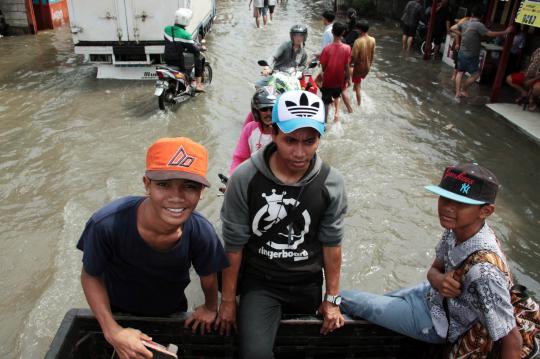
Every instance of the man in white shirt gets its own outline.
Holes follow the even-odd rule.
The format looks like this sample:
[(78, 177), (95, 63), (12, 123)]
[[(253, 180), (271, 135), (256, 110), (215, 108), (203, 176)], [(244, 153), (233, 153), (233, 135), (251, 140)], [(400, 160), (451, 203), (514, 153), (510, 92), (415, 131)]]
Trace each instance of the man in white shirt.
[(322, 15), (323, 22), (325, 26), (325, 27), (322, 38), (322, 42), (321, 51), (328, 45), (333, 42), (332, 28), (335, 17), (336, 16), (334, 12), (330, 10), (326, 10)]

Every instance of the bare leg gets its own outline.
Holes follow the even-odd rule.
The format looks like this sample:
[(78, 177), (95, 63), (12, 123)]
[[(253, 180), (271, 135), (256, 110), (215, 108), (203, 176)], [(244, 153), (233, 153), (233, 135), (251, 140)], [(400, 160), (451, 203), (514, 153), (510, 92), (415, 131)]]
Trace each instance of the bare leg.
[(353, 109), (350, 103), (350, 98), (348, 93), (346, 88), (344, 91), (343, 89), (341, 96), (346, 107), (348, 113), (352, 113), (353, 111)]
[(455, 83), (456, 95), (455, 95), (457, 99), (457, 97), (461, 97), (461, 85), (462, 79), (464, 72), (460, 71), (458, 71), (455, 78), (456, 82)]
[(360, 106), (361, 104), (361, 83), (355, 83), (353, 87), (354, 92), (355, 90), (356, 95), (357, 105)]
[(405, 50), (406, 50), (407, 41), (407, 37), (404, 33), (402, 36), (402, 49)]
[(540, 96), (540, 82), (539, 84), (538, 82), (534, 84), (532, 89), (532, 93), (534, 97), (536, 97)]
[(437, 56), (438, 57), (440, 49), (440, 45), (434, 45), (433, 54), (433, 55), (434, 60)]
[(260, 28), (260, 13), (258, 9), (255, 9), (256, 14), (255, 19), (257, 28)]
[(531, 91), (531, 93), (528, 100), (529, 101), (528, 106), (528, 110), (532, 112), (532, 111), (536, 111), (537, 107), (536, 102), (536, 97), (537, 99), (539, 95), (540, 97), (540, 83), (535, 83), (532, 88)]
[(407, 39), (407, 51), (409, 51), (413, 43), (413, 37), (411, 36), (410, 35)]
[(506, 76), (506, 80), (507, 84), (519, 91), (521, 97), (524, 97), (528, 95), (528, 93), (523, 86), (514, 83), (513, 84), (511, 75)]
[(327, 118), (328, 118), (329, 106), (330, 108), (329, 104), (324, 104), (325, 110), (325, 123), (326, 125), (328, 123)]
[(202, 82), (202, 77), (196, 77), (196, 91), (203, 92), (205, 91), (204, 86)]
[(465, 81), (464, 82), (462, 87), (461, 94), (462, 96), (467, 97), (468, 95), (467, 89), (479, 78), (480, 74), (479, 70), (478, 72), (472, 75)]
[(337, 123), (339, 120), (339, 113), (340, 97), (338, 97), (334, 99), (334, 123)]

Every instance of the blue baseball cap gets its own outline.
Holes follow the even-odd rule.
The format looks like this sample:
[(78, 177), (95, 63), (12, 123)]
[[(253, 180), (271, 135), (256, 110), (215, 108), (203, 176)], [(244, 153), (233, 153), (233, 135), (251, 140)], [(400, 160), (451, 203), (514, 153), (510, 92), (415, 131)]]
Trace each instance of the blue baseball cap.
[(474, 205), (494, 204), (499, 186), (499, 182), (493, 173), (487, 169), (475, 163), (470, 164), (463, 164), (454, 166), (450, 166), (446, 168), (440, 183), (438, 186), (433, 185), (424, 187), (429, 191), (457, 202)]
[(321, 99), (315, 94), (305, 91), (296, 90), (283, 93), (277, 100), (272, 113), (272, 123), (278, 126), (283, 133), (290, 133), (298, 129), (309, 127), (313, 128), (323, 135), (325, 131), (325, 118), (324, 105)]

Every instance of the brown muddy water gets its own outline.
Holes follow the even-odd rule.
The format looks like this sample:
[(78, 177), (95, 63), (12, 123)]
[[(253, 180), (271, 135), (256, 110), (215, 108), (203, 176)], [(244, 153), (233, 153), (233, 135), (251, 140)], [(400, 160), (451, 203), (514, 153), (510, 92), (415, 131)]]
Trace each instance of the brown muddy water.
[[(96, 80), (95, 70), (74, 55), (68, 30), (47, 31), (34, 36), (0, 38), (0, 251), (0, 358), (42, 358), (67, 309), (86, 306), (79, 282), (81, 254), (74, 247), (88, 217), (104, 204), (120, 196), (144, 193), (142, 182), (146, 146), (163, 136), (188, 136), (203, 143), (210, 152), (210, 178), (214, 185), (205, 195), (198, 208), (218, 227), (222, 198), (217, 196), (218, 173), (227, 171), (259, 70), (255, 60), (268, 57), (288, 35), (288, 28), (297, 23), (306, 23), (310, 30), (307, 46), (309, 53), (319, 52), (322, 26), (319, 18), (324, 2), (292, 1), (277, 7), (275, 21), (264, 29), (256, 30), (245, 1), (218, 0), (218, 17), (212, 33), (207, 38), (208, 58), (214, 70), (214, 82), (208, 92), (166, 113), (158, 111), (152, 81)], [(540, 149), (484, 106), (485, 96), (460, 103), (454, 102), (448, 65), (423, 61), (415, 54), (408, 56), (400, 53), (400, 33), (392, 24), (372, 24), (371, 32), (378, 43), (374, 67), (363, 85), (363, 104), (351, 115), (342, 114), (342, 122), (324, 137), (319, 151), (323, 158), (344, 173), (349, 200), (341, 287), (381, 292), (423, 281), (441, 231), (436, 215), (436, 197), (423, 190), (425, 185), (437, 182), (445, 165), (473, 160), (494, 170), (502, 184), (497, 211), (490, 221), (502, 242), (518, 280), (531, 288), (536, 297), (540, 297), (539, 233), (540, 227)], [(191, 307), (203, 300), (196, 278), (187, 291)]]

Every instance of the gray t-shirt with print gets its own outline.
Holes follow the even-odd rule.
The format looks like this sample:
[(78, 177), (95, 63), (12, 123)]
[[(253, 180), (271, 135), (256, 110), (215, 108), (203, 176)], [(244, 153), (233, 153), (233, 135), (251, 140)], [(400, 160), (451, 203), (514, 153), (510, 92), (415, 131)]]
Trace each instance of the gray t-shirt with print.
[(468, 57), (478, 57), (480, 53), (481, 47), (481, 41), (482, 37), (486, 35), (489, 31), (484, 24), (477, 19), (471, 19), (457, 26), (461, 34), (462, 39), (461, 46), (459, 52)]

